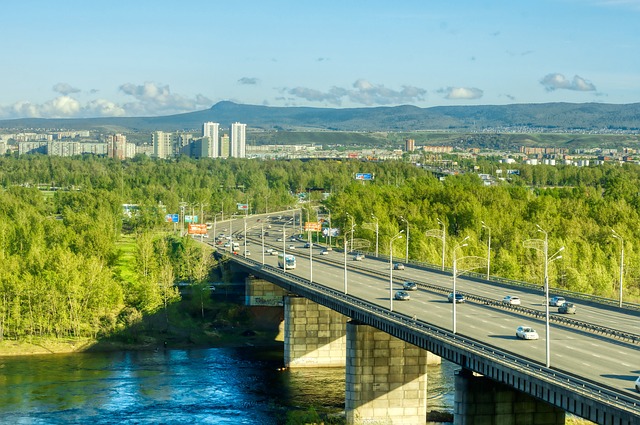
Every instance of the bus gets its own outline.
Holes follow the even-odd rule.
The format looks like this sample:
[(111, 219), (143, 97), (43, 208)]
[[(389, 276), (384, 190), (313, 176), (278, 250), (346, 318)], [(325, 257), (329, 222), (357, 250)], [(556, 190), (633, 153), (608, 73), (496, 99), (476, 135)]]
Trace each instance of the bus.
[(278, 267), (282, 268), (286, 270), (291, 269), (295, 269), (296, 267), (296, 261), (295, 256), (294, 256), (290, 254), (284, 254), (280, 253), (278, 256)]

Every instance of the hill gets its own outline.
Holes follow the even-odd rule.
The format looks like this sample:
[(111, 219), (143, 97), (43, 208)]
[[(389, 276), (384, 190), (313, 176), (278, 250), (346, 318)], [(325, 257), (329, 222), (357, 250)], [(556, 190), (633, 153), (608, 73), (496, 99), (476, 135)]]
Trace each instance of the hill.
[(381, 131), (404, 131), (441, 130), (467, 132), (491, 129), (498, 131), (506, 129), (522, 128), (523, 132), (540, 131), (638, 131), (640, 127), (640, 103), (620, 105), (597, 103), (575, 104), (571, 103), (518, 104), (495, 106), (455, 106), (422, 108), (411, 106), (347, 108), (276, 107), (240, 104), (224, 101), (213, 105), (210, 109), (175, 115), (155, 117), (123, 117), (68, 119), (43, 119), (39, 118), (0, 120), (0, 128), (10, 129), (25, 128), (72, 129), (98, 130), (106, 132), (125, 132), (138, 131), (147, 132), (155, 130), (174, 131), (199, 129), (204, 122), (211, 121), (220, 123), (224, 128), (235, 122), (242, 122), (252, 129), (274, 130)]

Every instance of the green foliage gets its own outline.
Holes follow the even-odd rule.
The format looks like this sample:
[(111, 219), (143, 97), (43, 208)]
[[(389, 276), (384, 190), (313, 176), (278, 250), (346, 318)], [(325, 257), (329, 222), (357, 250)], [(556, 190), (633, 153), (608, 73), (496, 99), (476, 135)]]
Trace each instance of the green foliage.
[[(20, 158), (0, 157), (0, 279), (0, 338), (19, 338), (27, 336), (93, 336), (110, 334), (128, 327), (135, 335), (145, 314), (163, 317), (162, 329), (171, 325), (170, 307), (180, 297), (173, 283), (187, 281), (193, 294), (188, 302), (191, 313), (203, 315), (212, 308), (205, 285), (212, 265), (211, 253), (191, 238), (178, 236), (180, 229), (164, 222), (165, 214), (179, 212), (182, 201), (188, 206), (184, 213), (204, 215), (203, 221), (237, 212), (236, 203), (249, 203), (254, 212), (282, 210), (295, 205), (297, 192), (307, 192), (316, 206), (322, 202), (331, 212), (333, 226), (349, 233), (352, 218), (356, 224), (354, 237), (370, 241), (371, 250), (375, 246), (374, 215), (378, 222), (380, 253), (388, 253), (390, 238), (410, 226), (409, 250), (411, 258), (440, 266), (442, 242), (438, 235), (443, 223), (446, 234), (446, 264), (450, 267), (453, 247), (468, 235), (467, 245), (457, 255), (487, 257), (488, 230), (482, 222), (491, 228), (491, 274), (543, 284), (542, 252), (525, 246), (524, 241), (542, 238), (536, 224), (548, 231), (550, 254), (565, 246), (562, 258), (549, 264), (550, 286), (612, 297), (617, 297), (621, 240), (612, 238), (612, 228), (624, 238), (625, 261), (624, 292), (626, 300), (640, 300), (640, 250), (634, 229), (640, 228), (640, 167), (634, 166), (564, 167), (521, 167), (521, 177), (499, 186), (485, 187), (475, 175), (449, 176), (443, 183), (419, 167), (404, 162), (310, 161), (198, 160), (154, 161), (141, 157), (122, 162), (90, 157), (75, 159), (35, 156)], [(245, 320), (245, 309), (226, 311), (224, 320), (238, 322)], [(139, 205), (139, 213), (126, 218), (122, 212), (122, 203)], [(375, 174), (373, 182), (357, 182), (352, 178), (362, 172)], [(405, 239), (395, 241), (394, 252), (404, 252)], [(46, 182), (46, 195), (36, 187)], [(332, 193), (326, 201), (321, 194)], [(50, 192), (51, 185), (61, 189)], [(308, 215), (316, 217), (313, 207)]]

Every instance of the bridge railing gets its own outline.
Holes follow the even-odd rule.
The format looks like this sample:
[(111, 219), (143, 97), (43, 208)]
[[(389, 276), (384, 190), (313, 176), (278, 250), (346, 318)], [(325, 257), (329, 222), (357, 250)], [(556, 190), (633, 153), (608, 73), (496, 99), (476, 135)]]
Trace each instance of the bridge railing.
[[(470, 271), (459, 274), (474, 281), (496, 283), (508, 287), (513, 287), (522, 288), (531, 291), (544, 293), (544, 286), (534, 284), (530, 282), (505, 278), (498, 276), (490, 276), (489, 280), (486, 279), (486, 274)], [(559, 296), (615, 307), (619, 306), (619, 300), (600, 296), (571, 291), (559, 288), (553, 288), (549, 287), (550, 291)], [(422, 262), (410, 259), (407, 264), (433, 272), (445, 275), (452, 275), (452, 268), (446, 266), (442, 271), (442, 266), (426, 262)], [(622, 301), (622, 308), (636, 311), (640, 311), (640, 304), (624, 301)], [(384, 254), (379, 254), (378, 258), (388, 261), (390, 257)], [(372, 258), (376, 258), (375, 253), (369, 252), (365, 254)], [(340, 252), (340, 249), (335, 250)]]
[(586, 398), (602, 402), (640, 418), (640, 401), (615, 390), (545, 366), (527, 359), (482, 343), (476, 340), (456, 334), (401, 313), (394, 312), (380, 306), (359, 298), (305, 279), (275, 267), (264, 265), (252, 259), (241, 257), (233, 257), (237, 261), (243, 263), (251, 269), (270, 275), (277, 276), (280, 281), (290, 287), (296, 289), (296, 293), (326, 306), (328, 298), (343, 307), (337, 310), (341, 312), (349, 311), (348, 317), (357, 318), (365, 323), (376, 323), (375, 319), (419, 333), (427, 340), (433, 338), (445, 345), (453, 346), (460, 350), (465, 351), (523, 373), (551, 385), (563, 388), (580, 394)]

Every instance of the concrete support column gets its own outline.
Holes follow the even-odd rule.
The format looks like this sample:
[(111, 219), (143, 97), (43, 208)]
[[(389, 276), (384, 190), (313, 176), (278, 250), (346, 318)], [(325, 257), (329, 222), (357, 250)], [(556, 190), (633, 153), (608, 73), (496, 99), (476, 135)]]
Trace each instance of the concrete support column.
[(565, 411), (505, 385), (481, 376), (476, 376), (471, 372), (464, 369), (456, 373), (455, 382), (455, 394), (454, 425), (518, 425), (522, 424), (541, 425), (565, 425)]
[(245, 306), (283, 306), (283, 297), (286, 293), (284, 289), (265, 280), (257, 278), (253, 276), (249, 276), (245, 278)]
[(409, 424), (424, 425), (426, 421), (427, 409), (427, 351), (396, 338), (386, 333), (351, 320), (347, 325), (346, 395), (345, 406), (347, 424)]
[(284, 298), (284, 362), (286, 367), (344, 367), (346, 355), (346, 323), (348, 318), (328, 308), (304, 298), (288, 296)]

